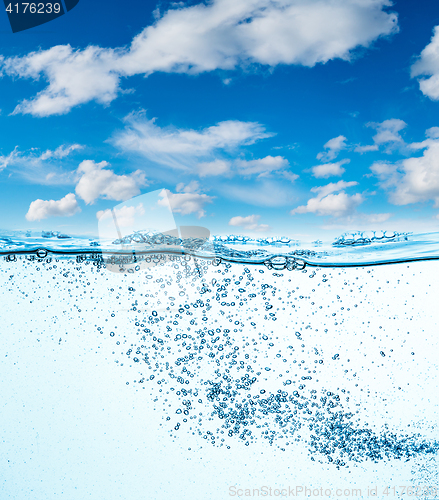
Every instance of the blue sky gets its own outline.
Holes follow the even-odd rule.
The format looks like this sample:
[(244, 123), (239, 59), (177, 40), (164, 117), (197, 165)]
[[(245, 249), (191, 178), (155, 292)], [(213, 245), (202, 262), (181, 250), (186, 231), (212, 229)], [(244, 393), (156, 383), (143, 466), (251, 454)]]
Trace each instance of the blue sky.
[(439, 16), (439, 7), (432, 1), (409, 2), (378, 0), (264, 0), (161, 3), (132, 0), (128, 7), (120, 2), (90, 2), (82, 0), (71, 12), (45, 25), (12, 35), (5, 11), (0, 16), (0, 159), (2, 228), (57, 230), (73, 234), (97, 234), (97, 214), (143, 193), (163, 189), (179, 224), (206, 226), (214, 233), (329, 238), (346, 230), (436, 231), (439, 224), (439, 95)]

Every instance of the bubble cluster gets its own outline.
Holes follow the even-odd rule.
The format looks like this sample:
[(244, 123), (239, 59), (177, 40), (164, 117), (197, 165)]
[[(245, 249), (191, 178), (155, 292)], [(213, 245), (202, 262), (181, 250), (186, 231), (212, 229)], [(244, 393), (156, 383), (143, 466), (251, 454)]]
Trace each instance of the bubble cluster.
[[(378, 327), (364, 317), (357, 331), (345, 328), (362, 306), (365, 310), (374, 302), (365, 290), (365, 279), (373, 278), (374, 269), (338, 270), (307, 269), (303, 260), (276, 256), (260, 265), (227, 263), (227, 259), (193, 261), (189, 258), (177, 257), (171, 261), (158, 259), (155, 267), (143, 272), (110, 275), (100, 254), (89, 254), (60, 259), (38, 250), (34, 254), (6, 256), (2, 273), (10, 273), (22, 266), (29, 281), (37, 274), (46, 276), (64, 314), (82, 315), (82, 308), (103, 302), (93, 327), (103, 345), (113, 346), (111, 362), (126, 375), (126, 390), (137, 390), (140, 398), (148, 398), (163, 415), (163, 425), (171, 439), (178, 440), (181, 433), (188, 433), (210, 446), (231, 449), (237, 446), (265, 445), (292, 454), (299, 443), (307, 447), (309, 460), (348, 468), (365, 461), (390, 461), (437, 454), (438, 442), (389, 417), (386, 421), (380, 421), (372, 407), (387, 407), (386, 398), (377, 392), (381, 376), (388, 393), (407, 390), (400, 378), (385, 375), (399, 369), (401, 361), (412, 362), (417, 348), (409, 333), (398, 331), (412, 319), (380, 318), (385, 307), (377, 315)], [(25, 287), (11, 276), (8, 286), (30, 303), (38, 300), (38, 287)], [(379, 382), (376, 386), (369, 385), (368, 372)], [(394, 331), (389, 332), (381, 324), (391, 324)], [(336, 341), (342, 334), (349, 342)], [(381, 285), (373, 293), (382, 293)]]

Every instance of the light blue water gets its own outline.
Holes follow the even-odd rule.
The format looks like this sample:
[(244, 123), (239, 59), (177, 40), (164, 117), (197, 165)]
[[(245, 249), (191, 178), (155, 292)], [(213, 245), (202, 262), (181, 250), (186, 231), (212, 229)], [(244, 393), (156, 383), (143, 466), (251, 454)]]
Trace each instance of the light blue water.
[[(256, 240), (235, 236), (183, 241), (167, 236), (139, 232), (121, 242), (69, 237), (58, 233), (4, 233), (1, 239), (2, 325), (3, 356), (0, 371), (3, 405), (2, 498), (131, 498), (134, 494), (149, 498), (222, 498), (263, 495), (263, 486), (306, 497), (296, 486), (323, 488), (318, 495), (336, 498), (399, 497), (436, 498), (438, 434), (437, 426), (438, 292), (439, 234), (424, 235), (369, 233), (344, 235), (332, 242), (313, 241), (308, 246), (287, 238)], [(346, 491), (357, 485), (361, 494)], [(150, 465), (137, 470), (139, 461)]]

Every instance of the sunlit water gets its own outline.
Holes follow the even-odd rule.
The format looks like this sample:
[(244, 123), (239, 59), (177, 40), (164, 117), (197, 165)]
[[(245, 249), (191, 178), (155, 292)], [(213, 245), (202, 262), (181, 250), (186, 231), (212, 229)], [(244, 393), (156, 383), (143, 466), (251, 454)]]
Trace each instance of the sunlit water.
[(316, 240), (308, 249), (289, 239), (254, 241), (239, 237), (218, 238), (203, 243), (183, 242), (178, 252), (173, 241), (135, 235), (135, 257), (93, 240), (70, 239), (56, 233), (17, 235), (5, 233), (2, 245), (3, 258), (0, 269), (2, 312), (0, 368), (2, 421), (0, 498), (43, 500), (47, 498), (86, 499), (211, 499), (272, 497), (393, 498), (439, 498), (436, 456), (439, 445), (437, 422), (439, 290), (438, 235), (345, 235), (329, 245)]

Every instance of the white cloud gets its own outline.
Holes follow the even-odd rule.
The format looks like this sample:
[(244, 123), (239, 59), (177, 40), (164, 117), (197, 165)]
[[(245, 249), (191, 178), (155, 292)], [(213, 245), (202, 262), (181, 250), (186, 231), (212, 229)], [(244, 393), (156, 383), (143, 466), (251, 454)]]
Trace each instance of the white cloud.
[(404, 141), (399, 132), (408, 125), (402, 120), (398, 119), (390, 119), (384, 121), (380, 123), (370, 123), (366, 125), (373, 128), (377, 130), (377, 134), (373, 137), (374, 143), (378, 145), (395, 142), (403, 143)]
[(366, 152), (377, 151), (378, 151), (379, 147), (377, 144), (372, 144), (374, 145), (370, 145), (360, 146), (360, 145), (355, 147), (354, 151), (359, 153), (361, 154)]
[(53, 151), (47, 150), (38, 158), (44, 161), (50, 158), (54, 158), (59, 159), (67, 157), (70, 153), (76, 150), (80, 150), (85, 147), (79, 144), (78, 144), (74, 144), (69, 146), (63, 145), (60, 146)]
[(202, 162), (197, 165), (198, 174), (200, 177), (215, 176), (229, 174), (230, 170), (230, 163), (231, 162), (219, 159), (209, 162)]
[(259, 224), (260, 215), (250, 215), (245, 217), (239, 216), (232, 217), (229, 222), (229, 225), (238, 227), (242, 227), (244, 230), (258, 232), (265, 232), (271, 229), (269, 225), (263, 224)]
[(177, 193), (173, 193), (169, 190), (165, 189), (159, 195), (163, 198), (157, 203), (161, 206), (166, 207), (170, 206), (173, 212), (181, 213), (183, 215), (188, 215), (193, 213), (197, 213), (198, 218), (205, 216), (205, 205), (212, 202), (214, 198), (199, 192), (199, 185), (196, 181), (192, 181), (189, 185), (185, 185), (182, 183), (178, 184), (176, 189)]
[(0, 155), (0, 171), (6, 168), (15, 162), (16, 160), (19, 156), (18, 146), (16, 146), (12, 152), (5, 156), (4, 155)]
[(66, 217), (71, 216), (81, 211), (74, 194), (69, 192), (66, 196), (59, 200), (46, 200), (38, 199), (32, 202), (25, 217), (29, 221), (35, 221), (57, 216), (62, 216)]
[(433, 100), (439, 100), (439, 26), (434, 27), (434, 33), (429, 44), (423, 49), (418, 59), (411, 67), (411, 77), (426, 76), (430, 78), (419, 78), (419, 83), (421, 92)]
[(317, 155), (317, 159), (322, 160), (320, 161), (326, 162), (330, 161), (336, 158), (341, 150), (348, 148), (346, 142), (347, 138), (341, 135), (329, 140), (324, 146), (325, 152), (322, 152)]
[(48, 82), (48, 86), (31, 99), (22, 101), (14, 112), (42, 116), (67, 113), (74, 107), (92, 100), (107, 105), (121, 92), (120, 78), (141, 74), (146, 75), (158, 72), (197, 74), (218, 69), (231, 70), (253, 64), (259, 64), (273, 67), (280, 64), (304, 65), (310, 67), (333, 59), (352, 60), (354, 48), (368, 46), (379, 37), (390, 35), (398, 31), (397, 15), (383, 10), (391, 5), (390, 0), (248, 0), (244, 1), (226, 0), (212, 0), (211, 2), (188, 6), (176, 4), (134, 38), (130, 46), (113, 49), (93, 46), (76, 50), (69, 45), (62, 45), (30, 53), (23, 57), (0, 58), (3, 73), (15, 77), (38, 79), (42, 77)]
[(293, 144), (281, 146), (274, 146), (271, 148), (277, 150), (281, 149), (285, 149), (294, 150), (298, 148), (299, 146), (299, 144), (297, 143), (293, 143)]
[(289, 167), (289, 162), (284, 157), (280, 156), (273, 157), (269, 155), (263, 158), (251, 160), (246, 160), (238, 159), (233, 162), (219, 159), (209, 162), (201, 163), (197, 165), (198, 175), (201, 177), (224, 175), (230, 177), (236, 175), (247, 177), (255, 175), (260, 179), (271, 176), (275, 172), (277, 177), (283, 177), (293, 183), (299, 176), (285, 169)]
[(41, 91), (32, 100), (24, 100), (15, 108), (14, 113), (31, 114), (35, 116), (47, 116), (67, 113), (73, 107), (94, 100), (102, 104), (107, 105), (116, 98), (120, 90), (119, 84), (121, 75), (121, 70), (117, 68), (119, 56), (118, 51), (91, 46), (83, 50), (74, 50), (70, 45), (59, 46), (31, 53), (23, 57), (5, 58), (3, 62), (3, 72), (13, 77), (31, 78), (38, 81), (42, 75), (49, 83), (48, 87)]
[(257, 174), (264, 176), (274, 171), (277, 171), (288, 167), (289, 165), (288, 160), (287, 160), (281, 156), (274, 157), (269, 155), (264, 158), (252, 160), (236, 160), (235, 164), (240, 175), (247, 176)]
[(439, 140), (439, 127), (432, 127), (428, 129), (427, 129), (425, 133), (426, 137), (428, 138), (424, 140), (424, 141), (407, 144), (407, 147), (411, 150), (419, 150), (424, 149), (435, 143), (438, 138)]
[(390, 119), (379, 123), (371, 122), (366, 124), (367, 127), (375, 128), (376, 133), (373, 137), (374, 145), (357, 146), (354, 150), (355, 152), (362, 153), (379, 150), (379, 146), (386, 144), (387, 148), (386, 152), (391, 152), (396, 147), (405, 145), (404, 140), (399, 132), (404, 129), (407, 125), (403, 120), (397, 119)]
[(428, 129), (427, 129), (425, 133), (427, 138), (432, 139), (439, 139), (439, 127), (438, 127), (435, 126)]
[(288, 181), (293, 182), (299, 178), (299, 175), (293, 173), (289, 171), (281, 171), (277, 173), (279, 173), (279, 176), (283, 177), (288, 180)]
[[(439, 207), (439, 140), (430, 139), (424, 142), (423, 147), (426, 149), (421, 157), (414, 157), (405, 159), (395, 164), (382, 162), (376, 162), (370, 167), (372, 172), (379, 180), (381, 187), (389, 191), (389, 201), (396, 205), (403, 205), (434, 200), (434, 207)], [(418, 142), (415, 147), (420, 147)]]
[(329, 163), (315, 166), (311, 168), (312, 174), (315, 178), (327, 178), (331, 176), (341, 176), (346, 170), (341, 166), (350, 162), (350, 159), (345, 159), (338, 162), (333, 163)]
[(310, 192), (317, 192), (322, 197), (334, 192), (336, 192), (359, 184), (355, 181), (351, 181), (347, 182), (341, 180), (336, 183), (330, 183), (324, 186), (317, 186), (312, 188)]
[[(363, 196), (359, 193), (352, 195), (347, 195), (343, 190), (346, 188), (359, 184), (354, 181), (348, 182), (340, 181), (336, 183), (331, 183), (325, 186), (311, 188), (311, 191), (319, 194), (317, 196), (308, 200), (307, 205), (300, 206), (290, 212), (293, 216), (294, 214), (313, 213), (320, 216), (330, 215), (336, 217), (341, 217), (350, 215), (354, 212), (356, 207), (364, 201)], [(338, 194), (332, 194), (338, 192)]]
[(309, 199), (306, 206), (301, 206), (290, 212), (293, 214), (314, 213), (320, 216), (329, 215), (338, 217), (347, 215), (353, 212), (357, 206), (364, 201), (360, 193), (350, 196), (343, 192), (342, 193), (328, 195), (322, 198), (318, 197)]
[(200, 191), (200, 185), (198, 181), (192, 180), (189, 184), (185, 185), (183, 182), (179, 183), (176, 187), (176, 191), (178, 192), (191, 193), (195, 193)]
[(243, 146), (253, 145), (256, 141), (275, 135), (266, 131), (264, 126), (255, 122), (228, 121), (220, 122), (215, 125), (200, 130), (180, 129), (171, 126), (162, 128), (155, 124), (155, 119), (148, 120), (143, 112), (130, 114), (126, 119), (126, 128), (114, 137), (113, 144), (124, 151), (129, 151), (141, 154), (153, 162), (178, 170), (198, 173), (200, 177), (224, 176), (231, 177), (235, 175), (246, 176), (256, 175), (260, 178), (268, 176), (274, 172), (292, 182), (299, 177), (295, 174), (285, 169), (289, 167), (288, 160), (281, 156), (267, 156), (263, 158), (251, 160), (236, 159), (232, 160), (223, 158)]
[(125, 151), (129, 151), (141, 154), (152, 161), (178, 170), (195, 169), (200, 159), (209, 158), (218, 150), (232, 150), (240, 146), (253, 144), (260, 139), (271, 137), (273, 134), (266, 132), (264, 127), (257, 122), (225, 121), (201, 130), (179, 129), (172, 127), (161, 128), (155, 124), (155, 119), (148, 120), (143, 112), (129, 114), (125, 119), (126, 125), (125, 130), (115, 135), (113, 141), (114, 145)]
[(105, 168), (110, 164), (104, 161), (96, 163), (92, 160), (84, 160), (78, 167), (77, 172), (79, 179), (76, 188), (76, 194), (88, 204), (93, 203), (96, 199), (100, 197), (112, 200), (123, 201), (140, 194), (140, 187), (147, 185), (147, 183), (144, 172), (138, 170), (129, 175), (116, 175), (113, 171)]
[(380, 180), (380, 186), (386, 189), (392, 186), (394, 187), (399, 183), (400, 174), (398, 173), (396, 165), (389, 162), (383, 161), (378, 161), (373, 163), (370, 169), (375, 176)]
[(24, 178), (28, 181), (38, 184), (51, 185), (66, 185), (74, 183), (74, 176), (72, 171), (66, 171), (64, 167), (65, 161), (61, 168), (59, 160), (65, 158), (77, 150), (83, 149), (84, 146), (77, 144), (72, 145), (62, 145), (56, 148), (54, 151), (48, 150), (42, 153), (38, 148), (32, 148), (27, 151), (20, 151), (17, 145), (9, 155), (3, 156), (0, 155), (0, 171), (7, 167), (12, 174), (16, 174)]

